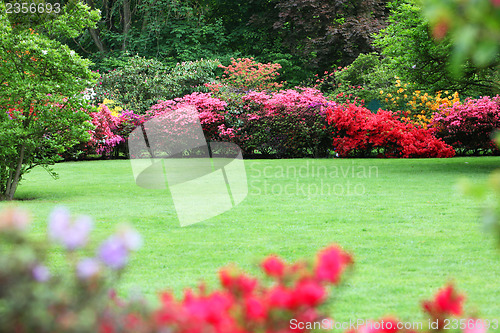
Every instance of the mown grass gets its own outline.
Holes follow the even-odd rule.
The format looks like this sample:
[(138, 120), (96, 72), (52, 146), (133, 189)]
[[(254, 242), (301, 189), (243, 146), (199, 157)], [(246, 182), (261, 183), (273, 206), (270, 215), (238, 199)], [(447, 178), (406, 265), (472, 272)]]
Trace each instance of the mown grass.
[[(218, 267), (233, 263), (252, 273), (258, 273), (255, 264), (265, 255), (275, 253), (289, 260), (313, 256), (317, 250), (329, 244), (337, 243), (353, 253), (356, 261), (355, 268), (333, 292), (334, 298), (327, 310), (338, 321), (376, 318), (386, 314), (395, 314), (405, 321), (421, 320), (420, 301), (430, 296), (450, 279), (468, 295), (466, 308), (491, 319), (500, 318), (500, 255), (492, 238), (480, 231), (478, 203), (457, 193), (455, 186), (460, 177), (467, 177), (474, 181), (483, 181), (491, 171), (500, 165), (500, 157), (468, 157), (448, 159), (338, 159), (246, 160), (249, 189), (248, 197), (232, 210), (204, 222), (180, 228), (168, 190), (147, 190), (135, 185), (129, 162), (125, 160), (60, 163), (54, 167), (61, 177), (56, 182), (42, 169), (36, 169), (28, 175), (16, 194), (17, 204), (32, 211), (34, 216), (32, 231), (35, 237), (42, 237), (46, 227), (46, 218), (55, 205), (66, 205), (76, 214), (90, 214), (95, 220), (94, 245), (112, 233), (117, 223), (130, 222), (144, 237), (144, 246), (133, 258), (118, 288), (123, 295), (136, 285), (149, 297), (153, 298), (157, 290), (172, 289), (179, 295), (184, 287), (195, 286), (202, 278), (211, 286), (215, 286)], [(53, 250), (52, 269), (62, 270), (61, 250)]]

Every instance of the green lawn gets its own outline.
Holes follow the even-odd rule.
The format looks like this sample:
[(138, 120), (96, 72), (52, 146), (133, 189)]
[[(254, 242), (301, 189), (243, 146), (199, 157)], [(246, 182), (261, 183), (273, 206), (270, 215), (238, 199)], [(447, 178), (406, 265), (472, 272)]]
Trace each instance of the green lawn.
[[(378, 317), (387, 314), (397, 314), (405, 321), (422, 319), (419, 308), (421, 299), (429, 296), (451, 279), (468, 295), (466, 308), (491, 319), (500, 317), (500, 255), (491, 236), (481, 233), (477, 203), (458, 194), (455, 185), (461, 176), (480, 182), (500, 164), (500, 157), (472, 157), (447, 159), (341, 159), (245, 160), (250, 190), (247, 198), (234, 209), (201, 223), (186, 227), (179, 227), (172, 201), (167, 190), (146, 190), (135, 185), (129, 161), (122, 160), (61, 163), (54, 166), (61, 178), (55, 182), (44, 169), (36, 169), (28, 175), (16, 194), (17, 204), (31, 210), (35, 214), (32, 230), (37, 237), (44, 233), (49, 212), (56, 205), (65, 205), (75, 213), (93, 215), (96, 226), (92, 241), (96, 244), (112, 232), (117, 223), (127, 221), (134, 225), (144, 237), (145, 245), (133, 258), (119, 287), (120, 293), (126, 293), (134, 286), (139, 286), (144, 293), (152, 298), (158, 289), (173, 289), (180, 293), (183, 287), (194, 286), (202, 279), (214, 285), (218, 267), (234, 262), (244, 269), (256, 273), (255, 265), (265, 254), (276, 253), (289, 260), (312, 256), (320, 247), (337, 242), (355, 255), (355, 270), (335, 292), (335, 301), (328, 310), (336, 320), (345, 321)], [(53, 254), (53, 269), (61, 269), (60, 251)]]

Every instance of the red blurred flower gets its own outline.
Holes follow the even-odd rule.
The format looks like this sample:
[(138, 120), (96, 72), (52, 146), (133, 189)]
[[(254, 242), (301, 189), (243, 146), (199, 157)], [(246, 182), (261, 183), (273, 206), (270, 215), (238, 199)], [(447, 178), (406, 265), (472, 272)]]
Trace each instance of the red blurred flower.
[(266, 307), (262, 301), (256, 297), (252, 296), (245, 298), (245, 310), (246, 318), (250, 320), (254, 320), (259, 321), (266, 319), (267, 315), (267, 311)]
[(270, 256), (265, 259), (261, 264), (261, 266), (264, 271), (268, 276), (280, 278), (282, 277), (285, 269), (285, 264), (281, 259), (281, 258), (274, 256)]
[(459, 316), (462, 312), (462, 304), (465, 298), (463, 295), (457, 293), (453, 285), (450, 284), (444, 288), (438, 291), (433, 301), (424, 301), (422, 305), (424, 310), (433, 317), (437, 318), (450, 315), (454, 315)]
[(352, 263), (352, 257), (337, 246), (331, 246), (324, 249), (318, 253), (317, 261), (317, 265), (315, 271), (315, 275), (318, 280), (324, 282), (338, 283), (341, 274), (346, 266)]

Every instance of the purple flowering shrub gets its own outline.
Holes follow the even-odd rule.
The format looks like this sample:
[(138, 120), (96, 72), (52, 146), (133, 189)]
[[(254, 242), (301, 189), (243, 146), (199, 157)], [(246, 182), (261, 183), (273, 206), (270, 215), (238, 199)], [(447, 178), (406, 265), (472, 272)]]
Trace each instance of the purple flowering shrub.
[[(84, 256), (80, 253), (87, 245), (93, 225), (93, 220), (89, 216), (72, 217), (66, 208), (58, 207), (51, 212), (48, 222), (48, 238), (44, 241), (35, 241), (25, 233), (30, 221), (29, 215), (21, 210), (11, 208), (0, 212), (0, 332), (94, 332), (99, 323), (112, 311), (108, 296), (112, 281), (109, 276), (121, 271), (127, 262), (131, 252), (139, 248), (142, 242), (139, 234), (129, 227), (123, 227), (103, 242), (93, 256)], [(66, 255), (65, 274), (55, 274), (46, 263), (47, 252), (53, 244), (63, 248)]]

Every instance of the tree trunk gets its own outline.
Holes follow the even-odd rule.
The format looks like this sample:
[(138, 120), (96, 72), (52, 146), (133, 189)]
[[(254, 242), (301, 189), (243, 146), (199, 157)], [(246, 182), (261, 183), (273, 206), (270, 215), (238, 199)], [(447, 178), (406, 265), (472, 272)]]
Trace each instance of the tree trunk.
[(19, 155), (16, 168), (15, 173), (11, 173), (11, 175), (8, 180), (5, 192), (4, 193), (0, 195), (0, 200), (13, 200), (15, 192), (19, 183), (20, 178), (21, 174), (22, 165), (24, 160), (25, 147), (24, 144), (21, 148)]
[[(95, 29), (89, 28), (89, 32), (94, 43), (97, 47), (100, 53), (106, 53), (107, 51), (105, 47), (100, 38), (99, 34), (99, 30)], [(93, 0), (87, 0), (87, 4), (92, 8), (90, 9), (95, 9), (94, 3)], [(106, 4), (103, 5), (106, 6)]]
[(100, 32), (96, 29), (89, 28), (89, 31), (93, 41), (94, 41), (94, 43), (97, 47), (99, 51), (99, 52), (104, 53), (108, 52), (107, 51), (104, 45), (100, 39), (99, 33)]
[(123, 3), (123, 38), (122, 51), (126, 51), (127, 47), (127, 36), (130, 29), (131, 21), (131, 0), (124, 0)]

